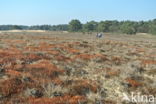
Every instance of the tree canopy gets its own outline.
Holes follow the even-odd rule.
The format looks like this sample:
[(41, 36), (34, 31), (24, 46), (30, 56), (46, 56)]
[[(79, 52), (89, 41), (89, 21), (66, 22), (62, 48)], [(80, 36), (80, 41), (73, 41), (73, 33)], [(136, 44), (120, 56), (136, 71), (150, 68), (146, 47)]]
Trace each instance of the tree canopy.
[(156, 34), (156, 19), (147, 21), (119, 21), (115, 20), (109, 21), (111, 20), (102, 21), (98, 22), (94, 21), (90, 21), (84, 24), (82, 24), (79, 20), (75, 19), (69, 22), (69, 24), (53, 25), (39, 25), (31, 26), (13, 25), (0, 25), (0, 30), (40, 30), (57, 31), (63, 31), (80, 32), (108, 32), (123, 33), (128, 34), (145, 33)]
[(73, 32), (77, 32), (81, 30), (82, 29), (82, 25), (80, 21), (75, 19), (76, 20), (71, 20), (69, 23), (69, 30)]

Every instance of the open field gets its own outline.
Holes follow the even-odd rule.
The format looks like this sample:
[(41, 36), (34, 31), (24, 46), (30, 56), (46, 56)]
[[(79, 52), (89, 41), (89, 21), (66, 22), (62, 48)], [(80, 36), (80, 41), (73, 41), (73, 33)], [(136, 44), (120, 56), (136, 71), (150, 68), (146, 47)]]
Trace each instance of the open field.
[[(104, 38), (99, 39), (95, 38), (95, 34), (91, 35), (77, 33), (59, 32), (45, 32), (0, 32), (0, 100), (0, 104), (133, 104), (126, 101), (122, 101), (123, 93), (131, 97), (131, 92), (140, 92), (141, 95), (152, 95), (156, 97), (156, 36), (149, 35), (145, 34), (129, 35), (118, 35), (107, 33)], [(144, 102), (137, 104), (145, 104)]]

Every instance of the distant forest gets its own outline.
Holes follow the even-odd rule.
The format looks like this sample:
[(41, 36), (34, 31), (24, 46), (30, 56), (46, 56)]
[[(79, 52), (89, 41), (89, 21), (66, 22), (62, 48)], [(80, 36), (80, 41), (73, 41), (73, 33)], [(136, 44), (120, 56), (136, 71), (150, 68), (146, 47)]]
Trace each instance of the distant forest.
[(84, 24), (82, 24), (79, 20), (75, 19), (69, 22), (69, 24), (55, 25), (36, 25), (32, 26), (14, 25), (0, 25), (0, 30), (40, 30), (57, 31), (63, 31), (80, 32), (89, 32), (87, 33), (96, 32), (106, 32), (123, 33), (128, 34), (145, 33), (156, 34), (156, 19), (147, 21), (125, 21), (109, 20), (97, 22), (95, 21), (91, 21)]

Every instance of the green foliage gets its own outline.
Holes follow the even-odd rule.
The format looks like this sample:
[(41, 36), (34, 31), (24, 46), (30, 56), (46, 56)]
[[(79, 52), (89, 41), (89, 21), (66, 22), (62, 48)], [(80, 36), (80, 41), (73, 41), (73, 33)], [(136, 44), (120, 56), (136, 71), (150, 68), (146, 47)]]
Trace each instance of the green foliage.
[(97, 29), (99, 33), (100, 32), (106, 32), (107, 31), (107, 27), (104, 21), (101, 21), (98, 25)]
[(99, 29), (96, 29), (100, 32), (118, 32), (119, 30), (119, 22), (115, 20), (113, 21), (102, 21), (99, 23), (97, 28)]
[(154, 21), (150, 21), (149, 29), (149, 33), (156, 35), (156, 19), (152, 20)]
[(71, 20), (71, 22), (69, 24), (69, 30), (73, 32), (77, 32), (81, 30), (82, 29), (82, 25), (80, 21), (75, 19), (76, 20)]
[(148, 33), (149, 31), (149, 23), (147, 22), (142, 21), (138, 22), (137, 28), (137, 32)]
[(83, 31), (87, 32), (91, 32), (96, 31), (98, 23), (94, 21), (89, 21), (91, 22), (86, 22), (88, 23), (84, 24), (83, 29)]
[(48, 25), (42, 25), (28, 26), (14, 25), (0, 25), (0, 30), (42, 30), (57, 31), (68, 31), (69, 29), (68, 30), (68, 25), (52, 25), (54, 26)]
[(156, 25), (152, 25), (150, 29), (150, 33), (154, 35), (156, 35)]
[(115, 20), (116, 21), (111, 21), (110, 20), (111, 24), (109, 27), (109, 31), (112, 32), (119, 32), (120, 27), (119, 26), (119, 22)]
[(0, 30), (26, 30), (30, 27), (27, 26), (17, 25), (0, 25)]
[(122, 33), (131, 34), (136, 34), (137, 30), (136, 32), (136, 24), (135, 23), (130, 21), (125, 21), (127, 22), (123, 22), (123, 23), (120, 28), (120, 29)]
[(68, 31), (68, 25), (52, 25), (54, 26), (48, 25), (39, 25), (41, 26), (37, 25), (36, 26), (32, 26), (28, 28), (31, 30), (43, 30), (56, 31)]

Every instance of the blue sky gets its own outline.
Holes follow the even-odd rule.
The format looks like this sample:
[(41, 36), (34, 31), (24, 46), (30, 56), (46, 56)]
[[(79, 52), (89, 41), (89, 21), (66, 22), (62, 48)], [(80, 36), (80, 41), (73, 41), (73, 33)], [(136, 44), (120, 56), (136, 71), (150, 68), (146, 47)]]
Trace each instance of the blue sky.
[(83, 23), (93, 20), (97, 21), (106, 20), (134, 20), (138, 21), (143, 20), (148, 20), (156, 18), (156, 0), (0, 0), (0, 25), (5, 24), (29, 25), (33, 25), (50, 24), (54, 25), (55, 24), (64, 24), (68, 23), (71, 19), (78, 19)]

